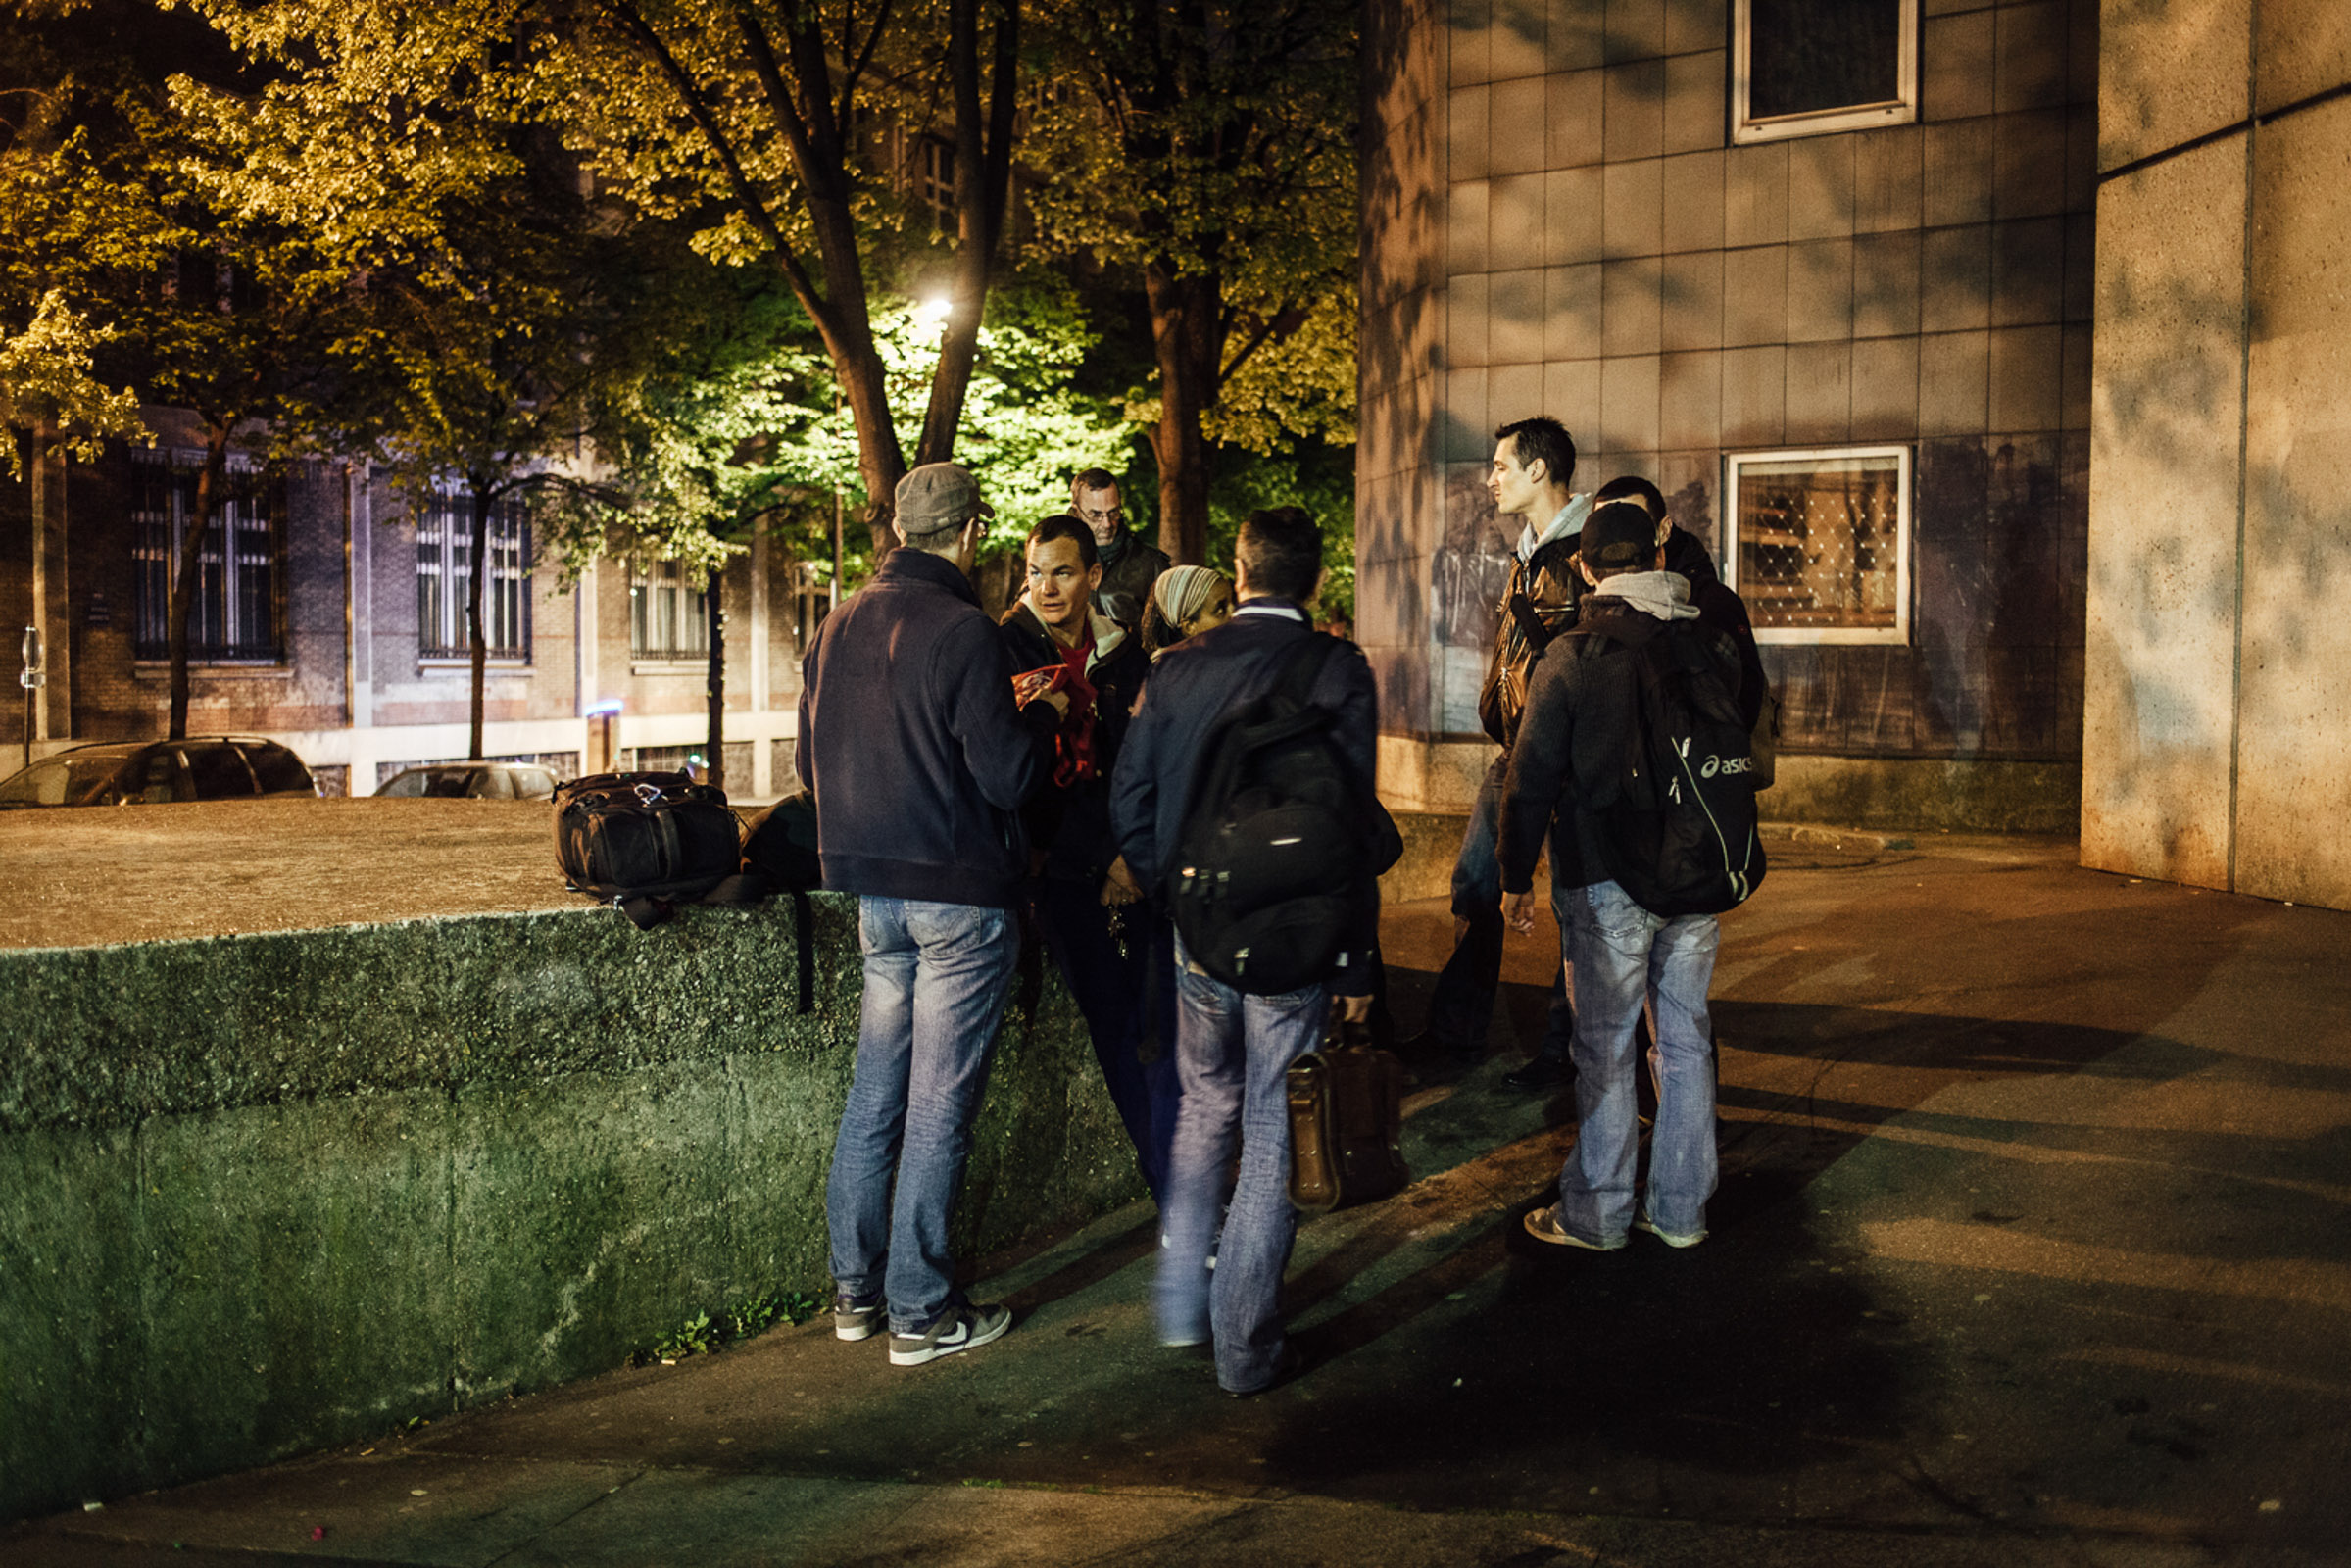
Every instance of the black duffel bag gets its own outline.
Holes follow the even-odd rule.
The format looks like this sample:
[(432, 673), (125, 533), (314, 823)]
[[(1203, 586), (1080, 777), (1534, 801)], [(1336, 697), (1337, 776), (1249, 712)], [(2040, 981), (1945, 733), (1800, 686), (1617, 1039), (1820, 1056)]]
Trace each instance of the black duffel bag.
[(553, 798), (558, 859), (572, 889), (616, 906), (641, 929), (667, 919), (674, 903), (695, 901), (740, 870), (742, 859), (742, 829), (722, 791), (679, 771), (599, 774), (562, 785)]

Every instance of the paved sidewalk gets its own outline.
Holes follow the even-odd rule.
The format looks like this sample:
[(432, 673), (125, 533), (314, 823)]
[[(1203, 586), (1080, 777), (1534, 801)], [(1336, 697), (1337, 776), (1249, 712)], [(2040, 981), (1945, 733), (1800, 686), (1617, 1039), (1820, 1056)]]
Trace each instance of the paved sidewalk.
[[(1850, 837), (1780, 842), (1766, 888), (1728, 923), (1715, 995), (1723, 1050), (1724, 1183), (1700, 1248), (1562, 1255), (1519, 1231), (1558, 1167), (1570, 1106), (1511, 1094), (1498, 1080), (1539, 1030), (1552, 935), (1516, 942), (1494, 1058), (1465, 1082), (1414, 1096), (1407, 1152), (1422, 1180), (1400, 1198), (1303, 1226), (1289, 1293), (1308, 1374), (1254, 1401), (1220, 1397), (1204, 1360), (1155, 1347), (1146, 1309), (1153, 1216), (1140, 1204), (1029, 1256), (992, 1260), (980, 1291), (1015, 1305), (1016, 1329), (997, 1347), (910, 1372), (811, 1323), (708, 1357), (615, 1373), (370, 1444), (0, 1533), (5, 1563), (269, 1562), (297, 1557), (396, 1564), (1593, 1563), (2278, 1564), (2351, 1561), (2351, 916), (2081, 871), (2060, 842)], [(1407, 1024), (1451, 935), (1442, 902), (1393, 909), (1385, 927)]]

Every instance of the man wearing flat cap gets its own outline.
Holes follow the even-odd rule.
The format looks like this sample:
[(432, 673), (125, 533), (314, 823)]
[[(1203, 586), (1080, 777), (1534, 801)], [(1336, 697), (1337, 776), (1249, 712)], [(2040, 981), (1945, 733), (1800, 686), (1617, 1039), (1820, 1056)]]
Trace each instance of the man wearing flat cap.
[(1056, 693), (1015, 710), (1010, 657), (968, 580), (991, 509), (959, 465), (919, 466), (897, 486), (895, 527), (903, 546), (886, 556), (872, 580), (824, 620), (805, 659), (796, 766), (815, 799), (824, 888), (857, 895), (864, 991), (855, 1074), (836, 1143), (826, 1195), (837, 1337), (857, 1342), (887, 1327), (892, 1364), (912, 1367), (992, 1342), (1011, 1325), (1007, 1308), (968, 1302), (956, 1287), (947, 1232), (971, 1146), (971, 1129), (1020, 945), (1015, 911), (1026, 854), (1017, 808), (1052, 765), (1053, 738), (1068, 700)]
[[(1620, 501), (1596, 506), (1583, 527), (1575, 564), (1588, 585), (1574, 633), (1555, 640), (1536, 662), (1502, 794), (1497, 846), (1511, 927), (1532, 930), (1532, 876), (1557, 809), (1561, 831), (1548, 833), (1555, 903), (1566, 905), (1566, 940), (1574, 977), (1573, 1040), (1579, 1134), (1558, 1180), (1558, 1201), (1526, 1215), (1525, 1228), (1539, 1241), (1569, 1248), (1613, 1251), (1638, 1228), (1679, 1249), (1705, 1238), (1705, 1205), (1716, 1182), (1715, 1093), (1707, 998), (1720, 932), (1713, 914), (1661, 917), (1641, 906), (1609, 874), (1608, 818), (1583, 807), (1621, 775), (1641, 697), (1635, 650), (1654, 636), (1693, 636), (1751, 723), (1753, 697), (1741, 692), (1741, 654), (1733, 635), (1702, 618), (1688, 578), (1666, 569), (1655, 517), (1638, 502)], [(1645, 1192), (1637, 1209), (1637, 1022), (1653, 988), (1658, 1100)]]

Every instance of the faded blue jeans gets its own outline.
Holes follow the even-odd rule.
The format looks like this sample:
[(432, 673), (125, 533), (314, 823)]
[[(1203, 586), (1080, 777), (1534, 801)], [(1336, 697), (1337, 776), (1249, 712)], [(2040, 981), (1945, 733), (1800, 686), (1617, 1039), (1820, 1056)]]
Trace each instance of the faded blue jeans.
[(884, 1290), (892, 1333), (918, 1334), (959, 1301), (947, 1231), (970, 1151), (972, 1127), (1020, 948), (1017, 921), (1011, 909), (861, 896), (858, 920), (863, 956), (863, 997), (855, 1074), (836, 1142), (826, 1194), (832, 1272), (840, 1291), (860, 1298)]
[(1659, 1229), (1678, 1234), (1703, 1233), (1705, 1203), (1716, 1187), (1715, 1090), (1707, 996), (1720, 934), (1714, 915), (1661, 918), (1641, 907), (1613, 881), (1603, 881), (1573, 891), (1569, 947), (1573, 970), (1579, 1136), (1559, 1177), (1561, 1227), (1586, 1241), (1608, 1245), (1624, 1238), (1634, 1219), (1638, 1147), (1636, 1032), (1645, 994), (1655, 997), (1654, 1069), (1659, 1101), (1651, 1141), (1645, 1213)]
[[(1274, 996), (1246, 995), (1191, 967), (1180, 937), (1176, 940), (1180, 1102), (1164, 1207), (1155, 1301), (1161, 1340), (1175, 1345), (1212, 1341), (1218, 1383), (1228, 1391), (1248, 1393), (1267, 1385), (1278, 1371), (1285, 1341), (1278, 1297), (1295, 1239), (1296, 1214), (1289, 1196), (1291, 1143), (1285, 1079), (1290, 1064), (1320, 1041), (1330, 1010), (1330, 992), (1324, 983)], [(1240, 1154), (1238, 1181), (1219, 1228), (1218, 1212), (1236, 1145)]]

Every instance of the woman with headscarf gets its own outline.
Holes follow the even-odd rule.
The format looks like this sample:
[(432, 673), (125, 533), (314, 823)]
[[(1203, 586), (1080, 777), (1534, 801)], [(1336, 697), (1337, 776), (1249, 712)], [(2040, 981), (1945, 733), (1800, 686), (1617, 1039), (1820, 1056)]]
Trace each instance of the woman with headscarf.
[(1234, 584), (1223, 574), (1201, 565), (1177, 565), (1161, 573), (1154, 582), (1143, 619), (1143, 639), (1152, 658), (1186, 638), (1224, 623), (1235, 612)]

